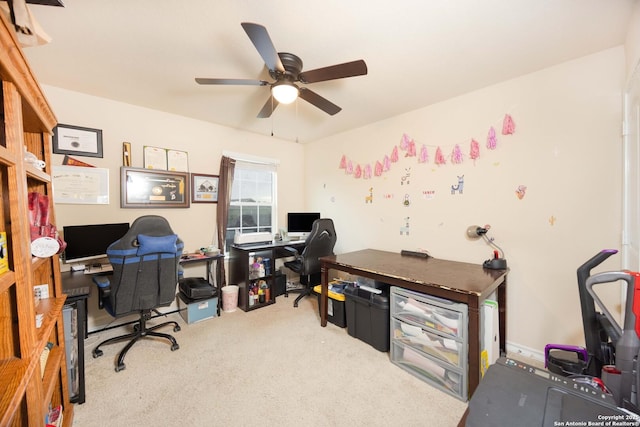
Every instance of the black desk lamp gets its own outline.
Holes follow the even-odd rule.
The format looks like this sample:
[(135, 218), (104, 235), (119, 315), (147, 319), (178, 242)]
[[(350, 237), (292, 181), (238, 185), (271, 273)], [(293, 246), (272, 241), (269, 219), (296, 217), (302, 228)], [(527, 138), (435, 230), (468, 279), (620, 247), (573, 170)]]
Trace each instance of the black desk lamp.
[(481, 237), (491, 246), (494, 248), (494, 254), (493, 258), (485, 260), (483, 263), (483, 267), (489, 269), (494, 269), (498, 270), (507, 268), (507, 263), (504, 257), (504, 253), (501, 248), (494, 243), (494, 239), (487, 236), (487, 232), (492, 227), (488, 224), (482, 227), (475, 225), (469, 226), (466, 232), (469, 239), (475, 240)]

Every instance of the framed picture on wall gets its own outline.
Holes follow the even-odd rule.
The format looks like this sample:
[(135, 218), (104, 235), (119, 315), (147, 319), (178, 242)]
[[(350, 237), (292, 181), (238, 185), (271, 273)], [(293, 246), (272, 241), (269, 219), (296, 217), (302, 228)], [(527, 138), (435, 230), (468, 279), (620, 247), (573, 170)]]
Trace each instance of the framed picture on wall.
[(102, 130), (63, 124), (58, 124), (54, 129), (52, 153), (103, 158)]
[(219, 175), (214, 175), (191, 173), (192, 203), (217, 203), (218, 199), (218, 193)]
[(189, 184), (188, 173), (182, 172), (163, 171), (125, 167), (121, 167), (121, 208), (185, 208), (189, 207)]

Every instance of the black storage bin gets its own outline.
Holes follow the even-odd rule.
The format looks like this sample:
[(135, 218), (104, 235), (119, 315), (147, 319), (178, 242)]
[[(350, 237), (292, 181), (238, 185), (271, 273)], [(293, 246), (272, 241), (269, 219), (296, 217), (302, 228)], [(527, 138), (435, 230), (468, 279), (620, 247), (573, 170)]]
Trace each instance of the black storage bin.
[(347, 285), (344, 291), (348, 334), (369, 344), (378, 350), (385, 352), (389, 351), (390, 345), (390, 336), (389, 299), (388, 288), (384, 289), (382, 293), (378, 294), (354, 285)]
[[(347, 326), (346, 322), (345, 303), (344, 287), (332, 288), (332, 281), (329, 285), (327, 304), (327, 320), (339, 327), (343, 328)], [(313, 293), (317, 294), (319, 314), (321, 315), (321, 285), (316, 285), (313, 289)]]

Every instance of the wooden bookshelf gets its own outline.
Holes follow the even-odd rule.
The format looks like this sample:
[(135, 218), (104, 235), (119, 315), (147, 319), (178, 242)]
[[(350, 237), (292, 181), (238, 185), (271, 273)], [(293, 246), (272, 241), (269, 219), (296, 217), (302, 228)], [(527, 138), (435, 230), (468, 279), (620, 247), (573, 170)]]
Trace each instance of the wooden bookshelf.
[[(58, 254), (48, 258), (31, 257), (28, 199), (29, 192), (37, 192), (49, 196), (50, 222), (55, 224), (55, 214), (53, 209), (51, 135), (57, 122), (15, 36), (12, 24), (0, 13), (0, 90), (2, 125), (0, 129), (0, 190), (3, 202), (0, 206), (0, 231), (6, 232), (9, 271), (0, 273), (0, 376), (2, 383), (0, 390), (0, 426), (44, 426), (49, 407), (63, 406), (63, 426), (71, 426), (73, 422), (73, 407), (69, 400), (65, 353), (64, 327), (62, 313), (65, 297), (62, 291)], [(48, 284), (49, 298), (40, 300), (37, 306), (34, 300), (33, 285)], [(24, 148), (46, 163), (44, 170), (40, 170), (24, 161)], [(41, 355), (48, 342), (53, 343), (42, 375)], [(36, 313), (41, 313), (43, 318), (41, 326), (36, 328)]]

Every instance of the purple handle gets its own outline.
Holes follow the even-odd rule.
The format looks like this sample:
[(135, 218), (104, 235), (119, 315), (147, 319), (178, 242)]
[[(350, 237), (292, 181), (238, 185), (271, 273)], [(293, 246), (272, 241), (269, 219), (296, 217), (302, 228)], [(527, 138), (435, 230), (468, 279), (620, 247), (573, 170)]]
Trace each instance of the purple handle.
[(577, 353), (580, 360), (587, 361), (588, 357), (588, 352), (584, 347), (571, 345), (557, 344), (547, 344), (545, 347), (545, 368), (547, 368), (547, 362), (550, 350), (553, 349), (557, 349)]

